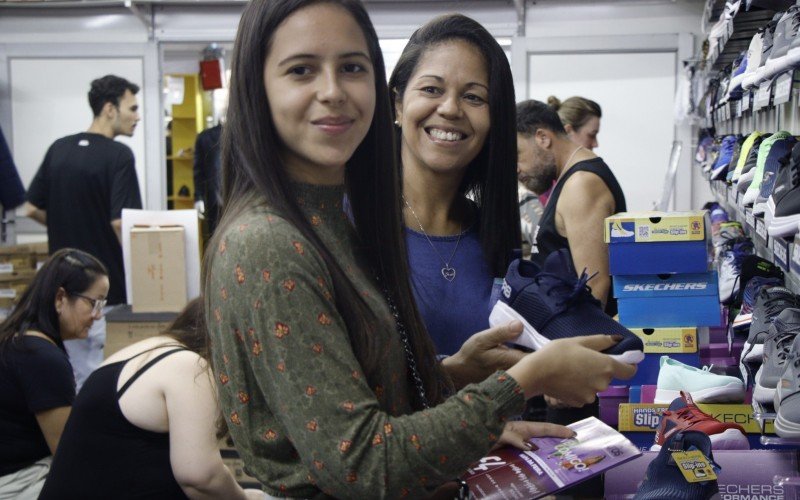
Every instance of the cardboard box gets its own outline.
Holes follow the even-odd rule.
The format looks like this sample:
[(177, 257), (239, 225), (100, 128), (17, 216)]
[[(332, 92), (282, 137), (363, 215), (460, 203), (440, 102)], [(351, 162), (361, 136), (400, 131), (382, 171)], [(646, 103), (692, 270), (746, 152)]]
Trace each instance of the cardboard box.
[(8, 309), (12, 309), (35, 276), (35, 270), (18, 270), (12, 273), (4, 273), (0, 274), (0, 308)]
[(47, 243), (35, 243), (31, 244), (27, 244), (4, 246), (0, 247), (0, 275), (36, 270), (37, 262), (45, 260), (48, 256)]
[(683, 274), (634, 275), (615, 276), (613, 282), (614, 297), (618, 298), (618, 307), (620, 322), (627, 327), (645, 328), (703, 326), (719, 326), (722, 321), (718, 288), (718, 280), (716, 270), (705, 273)]
[(644, 342), (644, 353), (693, 353), (698, 351), (697, 327), (685, 328), (676, 327), (674, 328), (631, 328), (630, 330)]
[(180, 226), (150, 226), (148, 227), (134, 227), (130, 232), (132, 264), (132, 300), (133, 312), (180, 312), (188, 301), (186, 278), (184, 235), (184, 228)]
[(609, 244), (609, 267), (611, 275), (675, 273), (699, 273), (708, 271), (711, 267), (712, 259), (712, 249), (710, 235), (710, 224), (706, 210), (694, 212), (629, 212), (617, 214), (605, 219), (605, 242)]
[(166, 330), (175, 317), (176, 313), (133, 313), (129, 305), (121, 305), (106, 314), (106, 342), (104, 346), (104, 356), (107, 358), (112, 354), (134, 343), (159, 334)]

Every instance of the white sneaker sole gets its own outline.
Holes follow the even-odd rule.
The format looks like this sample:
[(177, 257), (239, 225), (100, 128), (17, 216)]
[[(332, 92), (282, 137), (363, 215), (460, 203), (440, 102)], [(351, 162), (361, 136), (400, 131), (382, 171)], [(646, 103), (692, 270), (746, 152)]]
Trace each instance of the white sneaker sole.
[(774, 422), (775, 433), (782, 438), (800, 438), (800, 423), (792, 422), (787, 419), (778, 411), (777, 417)]
[(760, 379), (762, 374), (763, 364), (757, 372), (754, 378), (754, 382), (753, 399), (762, 404), (773, 404), (776, 388), (771, 388), (765, 387), (760, 384)]
[(677, 390), (659, 389), (656, 390), (654, 401), (655, 404), (669, 404), (675, 399), (680, 397), (681, 390), (690, 393), (694, 401), (698, 403), (740, 403), (744, 401), (745, 397), (745, 393), (744, 384), (732, 382), (723, 386), (713, 387), (705, 389), (692, 390), (682, 389)]
[[(535, 350), (539, 350), (552, 340), (542, 335), (522, 316), (519, 313), (502, 301), (498, 301), (492, 309), (489, 319), (489, 325), (493, 327), (506, 324), (511, 321), (516, 320), (520, 321), (524, 327), (522, 334), (512, 342), (517, 344)], [(643, 351), (634, 350), (615, 355), (609, 355), (618, 361), (629, 364), (637, 364), (644, 359), (644, 355)]]
[(784, 237), (793, 235), (798, 232), (798, 223), (800, 223), (800, 214), (795, 214), (779, 217), (773, 217), (768, 228), (769, 235), (775, 237)]
[(747, 341), (745, 341), (743, 346), (742, 353), (742, 360), (748, 362), (761, 362), (763, 359), (763, 352), (764, 344), (751, 344)]
[[(709, 435), (713, 450), (746, 450), (750, 449), (750, 445), (746, 436), (737, 429), (728, 429), (723, 432), (718, 434)], [(650, 451), (657, 451), (661, 450), (662, 446), (657, 444), (655, 444), (650, 447)]]

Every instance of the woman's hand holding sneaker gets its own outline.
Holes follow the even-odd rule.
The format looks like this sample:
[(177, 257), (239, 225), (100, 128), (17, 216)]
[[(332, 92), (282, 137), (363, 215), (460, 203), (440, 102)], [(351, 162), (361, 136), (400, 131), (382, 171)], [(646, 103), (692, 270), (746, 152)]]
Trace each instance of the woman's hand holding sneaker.
[(594, 401), (597, 393), (605, 390), (613, 379), (630, 379), (636, 372), (636, 366), (619, 362), (610, 356), (600, 352), (616, 345), (619, 339), (614, 336), (602, 335), (592, 335), (551, 341), (539, 350), (528, 355), (507, 371), (523, 389), (526, 398), (544, 394), (571, 406), (582, 406)]

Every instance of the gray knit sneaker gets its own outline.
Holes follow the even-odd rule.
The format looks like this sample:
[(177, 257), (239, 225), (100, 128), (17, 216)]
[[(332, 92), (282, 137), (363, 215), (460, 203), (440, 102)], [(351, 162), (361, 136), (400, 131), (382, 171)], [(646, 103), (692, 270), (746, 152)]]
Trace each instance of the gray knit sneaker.
[(785, 368), (785, 362), (795, 338), (800, 332), (800, 309), (789, 308), (782, 311), (775, 319), (769, 328), (769, 332), (764, 342), (763, 353), (763, 363), (756, 374), (753, 398), (758, 402), (764, 404), (773, 404), (776, 388)]
[(753, 312), (748, 338), (743, 347), (741, 360), (749, 362), (761, 362), (764, 342), (768, 334), (768, 329), (774, 319), (786, 308), (800, 308), (800, 301), (796, 295), (786, 288), (776, 287), (762, 289), (757, 296)]
[(785, 368), (775, 392), (774, 401), (777, 412), (777, 417), (775, 421), (775, 430), (778, 435), (785, 438), (800, 438), (800, 335), (798, 335), (793, 342), (785, 362)]

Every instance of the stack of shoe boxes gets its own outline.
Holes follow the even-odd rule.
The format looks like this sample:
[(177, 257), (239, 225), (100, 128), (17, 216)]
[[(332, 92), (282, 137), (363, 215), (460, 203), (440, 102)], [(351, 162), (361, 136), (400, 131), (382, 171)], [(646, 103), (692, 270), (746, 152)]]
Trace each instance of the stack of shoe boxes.
[(654, 212), (622, 213), (607, 218), (605, 222), (605, 240), (609, 247), (609, 266), (613, 281), (614, 297), (618, 300), (619, 321), (642, 338), (645, 345), (645, 358), (631, 382), (631, 386), (656, 384), (660, 356), (665, 353), (685, 364), (699, 366), (697, 328), (719, 326), (721, 322), (717, 274), (711, 269), (712, 257), (709, 219), (706, 211), (689, 212)]

